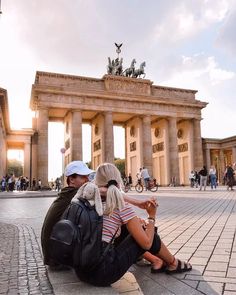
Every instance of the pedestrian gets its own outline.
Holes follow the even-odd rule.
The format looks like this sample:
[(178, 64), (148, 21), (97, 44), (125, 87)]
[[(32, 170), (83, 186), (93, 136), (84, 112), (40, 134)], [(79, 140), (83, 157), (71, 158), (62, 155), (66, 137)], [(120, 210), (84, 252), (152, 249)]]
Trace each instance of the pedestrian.
[(235, 182), (234, 175), (234, 171), (231, 165), (228, 165), (226, 169), (225, 175), (226, 177), (227, 190), (231, 189), (232, 190), (233, 190), (234, 182)]
[(206, 190), (207, 180), (207, 171), (206, 166), (202, 166), (204, 167), (199, 171), (200, 179), (200, 190), (199, 188), (200, 192), (202, 190), (202, 186), (204, 187), (204, 191)]
[(41, 190), (42, 186), (42, 183), (40, 178), (38, 181), (38, 190)]
[(132, 184), (132, 178), (131, 173), (129, 173), (128, 178), (128, 183), (130, 186), (131, 188)]
[(142, 178), (141, 174), (142, 168), (140, 168), (136, 175), (137, 179), (137, 181), (140, 185), (141, 183)]
[(216, 182), (217, 178), (216, 175), (216, 170), (214, 166), (212, 165), (209, 170), (209, 174), (210, 180), (211, 189), (215, 188), (216, 190)]
[[(138, 258), (147, 251), (162, 259), (164, 271), (169, 274), (181, 273), (192, 269), (190, 263), (184, 262), (177, 259), (173, 256), (161, 240), (159, 236), (155, 231), (155, 221), (157, 206), (155, 198), (147, 204), (146, 209), (148, 216), (148, 220), (145, 226), (142, 224), (131, 206), (125, 202), (122, 191), (120, 189), (122, 182), (121, 176), (119, 171), (112, 163), (106, 163), (100, 165), (97, 169), (94, 183), (101, 187), (107, 188), (107, 193), (101, 197), (105, 202), (105, 208), (103, 218), (103, 229), (102, 233), (103, 249), (101, 249), (101, 255), (104, 258), (92, 269), (84, 272), (76, 268), (75, 270), (79, 278), (83, 281), (98, 286), (108, 286), (120, 279)], [(118, 237), (124, 224), (127, 228), (129, 233), (118, 245), (115, 241), (108, 251), (104, 251), (114, 236)]]
[(195, 176), (194, 171), (191, 171), (189, 175), (190, 187), (192, 187), (193, 189), (195, 181)]

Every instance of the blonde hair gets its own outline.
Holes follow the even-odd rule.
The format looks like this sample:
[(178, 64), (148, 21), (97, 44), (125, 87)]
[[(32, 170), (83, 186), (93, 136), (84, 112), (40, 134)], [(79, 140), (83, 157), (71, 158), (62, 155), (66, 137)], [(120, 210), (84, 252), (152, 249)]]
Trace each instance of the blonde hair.
[(100, 165), (99, 165), (97, 169), (95, 178), (95, 182), (98, 187), (107, 186), (109, 181), (114, 180), (117, 182), (117, 186), (113, 184), (109, 186), (108, 187), (106, 201), (106, 207), (104, 213), (104, 214), (109, 215), (116, 209), (121, 210), (125, 205), (123, 197), (122, 192), (120, 189), (122, 185), (122, 180), (121, 175), (118, 169), (113, 164), (109, 163), (105, 163)]

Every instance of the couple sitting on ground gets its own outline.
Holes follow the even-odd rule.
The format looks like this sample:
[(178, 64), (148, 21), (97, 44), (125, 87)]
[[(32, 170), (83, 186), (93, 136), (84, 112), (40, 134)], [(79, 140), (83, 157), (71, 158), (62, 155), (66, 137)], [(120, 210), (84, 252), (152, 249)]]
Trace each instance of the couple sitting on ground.
[[(119, 280), (134, 263), (142, 256), (152, 263), (151, 271), (154, 273), (165, 272), (168, 274), (190, 271), (192, 267), (189, 263), (180, 261), (173, 256), (161, 240), (155, 229), (156, 210), (158, 205), (154, 197), (144, 201), (134, 199), (126, 196), (121, 189), (122, 185), (122, 180), (119, 170), (112, 164), (106, 163), (100, 165), (97, 169), (94, 182), (98, 186), (102, 200), (105, 202), (105, 208), (103, 216), (103, 223), (102, 240), (105, 245), (110, 242), (114, 234), (116, 233), (114, 245), (106, 254), (104, 258), (98, 266), (90, 272), (82, 272), (78, 269), (75, 270), (79, 278), (84, 281), (99, 286), (107, 286)], [(50, 258), (49, 240), (53, 227), (68, 206), (80, 187), (88, 181), (88, 176), (92, 171), (82, 161), (74, 161), (67, 165), (65, 171), (68, 187), (64, 188), (49, 209), (44, 221), (41, 234), (42, 247), (44, 258), (44, 263), (52, 267), (58, 267)], [(148, 217), (147, 222), (140, 221), (130, 204), (146, 210)]]

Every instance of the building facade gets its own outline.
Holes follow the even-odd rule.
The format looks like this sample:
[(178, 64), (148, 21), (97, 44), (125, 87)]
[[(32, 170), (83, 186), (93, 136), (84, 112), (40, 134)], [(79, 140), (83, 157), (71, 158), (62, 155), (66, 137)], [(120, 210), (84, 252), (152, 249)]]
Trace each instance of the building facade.
[[(7, 104), (7, 95), (5, 90), (1, 90), (0, 94), (1, 104), (1, 112), (0, 143), (4, 152), (0, 156), (2, 175), (6, 170), (6, 149), (17, 147), (23, 149), (25, 154), (24, 169), (24, 174), (41, 180), (44, 186), (48, 184), (48, 122), (52, 121), (63, 122), (65, 147), (64, 159), (65, 165), (74, 160), (82, 159), (82, 123), (90, 123), (92, 132), (91, 141), (91, 157), (93, 170), (102, 162), (114, 162), (114, 142), (113, 125), (119, 125), (125, 129), (125, 146), (126, 174), (131, 173), (134, 180), (140, 167), (147, 167), (151, 176), (156, 178), (160, 185), (169, 185), (174, 179), (177, 184), (189, 184), (188, 178), (190, 170), (199, 170), (205, 162), (208, 166), (215, 163), (215, 152), (219, 152), (217, 168), (227, 164), (220, 155), (220, 149), (233, 163), (235, 160), (235, 138), (220, 140), (202, 139), (200, 125), (202, 108), (206, 107), (207, 103), (198, 100), (194, 97), (197, 91), (193, 90), (158, 86), (153, 84), (150, 80), (111, 75), (106, 75), (101, 79), (44, 72), (37, 72), (35, 82), (32, 87), (30, 106), (36, 115), (33, 119), (32, 130), (18, 131), (10, 131)], [(209, 149), (212, 156), (209, 159)]]

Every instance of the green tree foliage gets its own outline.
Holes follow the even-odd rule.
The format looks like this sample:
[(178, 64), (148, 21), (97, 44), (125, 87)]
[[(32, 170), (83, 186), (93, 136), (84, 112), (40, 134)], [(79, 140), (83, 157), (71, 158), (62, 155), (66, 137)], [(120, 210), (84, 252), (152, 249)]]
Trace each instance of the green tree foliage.
[(119, 170), (123, 178), (125, 175), (125, 159), (115, 158), (114, 163), (115, 165)]
[[(23, 163), (20, 161), (16, 159), (9, 159), (8, 161), (7, 168), (8, 166), (7, 173), (9, 174), (13, 174), (17, 177), (22, 176), (23, 174)], [(30, 177), (27, 175), (26, 175), (26, 176)]]

